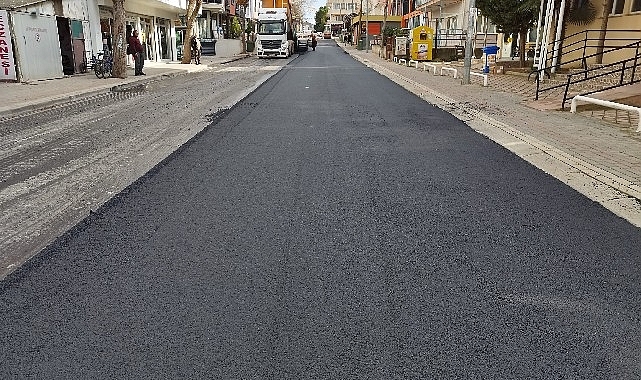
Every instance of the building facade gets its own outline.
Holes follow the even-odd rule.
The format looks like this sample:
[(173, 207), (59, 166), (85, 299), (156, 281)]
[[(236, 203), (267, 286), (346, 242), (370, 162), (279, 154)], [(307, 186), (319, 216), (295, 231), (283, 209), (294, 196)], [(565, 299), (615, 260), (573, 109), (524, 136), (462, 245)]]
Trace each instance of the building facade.
[[(0, 8), (8, 15), (7, 30), (11, 33), (13, 43), (12, 56), (15, 67), (15, 78), (0, 78), (6, 80), (27, 81), (56, 78), (85, 71), (91, 57), (101, 51), (112, 50), (113, 44), (112, 36), (113, 24), (113, 3), (109, 0), (52, 0), (38, 1), (0, 0)], [(125, 5), (127, 38), (135, 28), (140, 31), (140, 38), (145, 50), (145, 59), (154, 61), (176, 60), (178, 56), (176, 33), (177, 19), (186, 12), (187, 0), (126, 0)]]
[[(599, 31), (607, 14), (607, 24), (604, 48), (606, 52), (602, 59), (602, 64), (608, 64), (631, 58), (640, 53), (638, 46), (641, 42), (641, 0), (614, 0), (610, 9), (605, 13), (600, 2), (596, 4), (597, 18), (585, 25), (578, 25), (567, 21), (569, 14), (566, 10), (563, 15), (563, 24), (565, 29), (563, 45), (570, 46), (586, 38), (590, 41), (586, 50), (574, 51), (567, 47), (562, 57), (562, 61), (573, 61), (584, 56), (591, 56), (588, 60), (588, 64), (595, 63), (596, 44), (594, 40), (599, 39)], [(621, 46), (637, 44), (628, 48), (616, 49)], [(555, 40), (555, 36), (551, 35), (549, 43)], [(572, 66), (579, 66), (578, 62)]]
[[(180, 16), (185, 14), (187, 7), (187, 0), (127, 0), (125, 4), (126, 26), (127, 39), (135, 29), (139, 31), (139, 38), (144, 48), (146, 60), (159, 61), (169, 61), (178, 59), (176, 28)], [(99, 28), (98, 33), (100, 50), (112, 50), (113, 15), (113, 3), (109, 0), (84, 0), (89, 4), (97, 7), (99, 15)]]

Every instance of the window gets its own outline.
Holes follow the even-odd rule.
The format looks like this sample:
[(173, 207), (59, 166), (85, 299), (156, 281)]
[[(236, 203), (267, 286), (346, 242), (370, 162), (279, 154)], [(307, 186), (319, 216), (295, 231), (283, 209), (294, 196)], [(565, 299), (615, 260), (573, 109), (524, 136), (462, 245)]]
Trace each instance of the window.
[(457, 29), (457, 17), (455, 16), (451, 17), (448, 17), (446, 20), (446, 29), (448, 30), (448, 34), (453, 31)]
[(636, 12), (641, 11), (641, 0), (633, 0), (631, 8), (631, 12)]
[(617, 14), (621, 14), (623, 13), (623, 9), (625, 4), (625, 0), (613, 0), (612, 7), (610, 14), (616, 15)]
[(265, 22), (259, 23), (258, 32), (260, 34), (284, 34), (285, 32), (284, 26), (282, 22), (277, 21), (279, 22), (273, 21), (275, 22)]

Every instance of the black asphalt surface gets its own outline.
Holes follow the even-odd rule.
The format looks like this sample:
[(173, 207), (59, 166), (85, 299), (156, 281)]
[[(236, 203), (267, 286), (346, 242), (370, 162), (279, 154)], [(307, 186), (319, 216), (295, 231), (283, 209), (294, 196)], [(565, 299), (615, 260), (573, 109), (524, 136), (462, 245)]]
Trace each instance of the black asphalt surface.
[(0, 378), (410, 379), (641, 379), (641, 231), (463, 124), (350, 58), (331, 41), (320, 41), (319, 47), (300, 56), (229, 111), (223, 114), (207, 129), (0, 284)]

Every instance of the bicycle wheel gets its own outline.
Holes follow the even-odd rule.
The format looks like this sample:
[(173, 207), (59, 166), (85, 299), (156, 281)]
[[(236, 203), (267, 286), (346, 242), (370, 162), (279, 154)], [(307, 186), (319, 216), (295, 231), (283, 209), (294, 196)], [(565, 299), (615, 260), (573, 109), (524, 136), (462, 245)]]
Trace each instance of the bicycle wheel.
[(94, 65), (94, 72), (97, 78), (104, 78), (104, 69), (102, 60), (97, 60)]

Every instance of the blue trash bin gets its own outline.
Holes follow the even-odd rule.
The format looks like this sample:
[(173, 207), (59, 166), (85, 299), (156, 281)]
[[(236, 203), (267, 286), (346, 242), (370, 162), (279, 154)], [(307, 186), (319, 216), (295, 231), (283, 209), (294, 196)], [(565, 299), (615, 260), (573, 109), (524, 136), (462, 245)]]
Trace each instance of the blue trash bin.
[(489, 45), (491, 46), (486, 46), (482, 49), (485, 55), (486, 61), (485, 68), (484, 66), (483, 72), (485, 73), (489, 73), (488, 56), (497, 54), (499, 50), (499, 47), (495, 45)]

